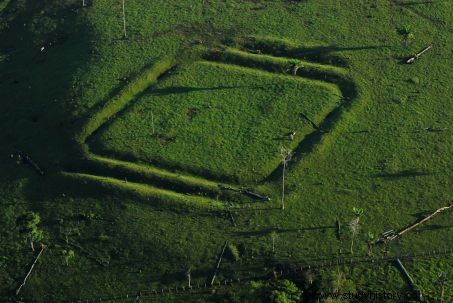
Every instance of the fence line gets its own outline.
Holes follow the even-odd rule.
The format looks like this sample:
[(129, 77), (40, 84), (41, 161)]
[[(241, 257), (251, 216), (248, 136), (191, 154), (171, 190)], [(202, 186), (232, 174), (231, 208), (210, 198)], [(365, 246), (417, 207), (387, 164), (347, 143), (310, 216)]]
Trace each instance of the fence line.
[(115, 296), (109, 296), (86, 299), (74, 299), (65, 302), (78, 303), (103, 302), (126, 301), (131, 300), (148, 299), (164, 295), (170, 295), (193, 294), (209, 292), (214, 288), (231, 286), (236, 285), (242, 285), (252, 280), (260, 280), (269, 278), (274, 275), (280, 278), (289, 277), (299, 274), (308, 269), (320, 269), (334, 267), (342, 265), (349, 265), (363, 263), (373, 263), (375, 264), (393, 261), (398, 258), (402, 260), (427, 257), (428, 258), (453, 255), (453, 248), (442, 250), (436, 250), (415, 254), (408, 254), (388, 256), (364, 257), (355, 259), (351, 258), (339, 258), (329, 262), (308, 264), (295, 263), (291, 268), (284, 268), (277, 272), (270, 272), (267, 274), (259, 276), (251, 276), (243, 278), (229, 279), (218, 281), (212, 285), (205, 283), (196, 282), (189, 288), (186, 284), (169, 286), (158, 289), (143, 290)]

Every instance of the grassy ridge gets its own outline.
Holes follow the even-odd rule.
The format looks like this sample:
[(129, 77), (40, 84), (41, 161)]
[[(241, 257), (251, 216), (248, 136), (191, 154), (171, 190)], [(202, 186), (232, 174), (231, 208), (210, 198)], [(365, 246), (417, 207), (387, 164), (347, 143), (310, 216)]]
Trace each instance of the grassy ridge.
[(343, 67), (347, 67), (347, 61), (344, 57), (334, 54), (342, 49), (334, 46), (316, 44), (305, 41), (299, 42), (289, 39), (267, 36), (248, 36), (239, 41), (234, 41), (234, 47), (239, 48), (243, 50), (280, 57), (285, 57), (296, 58), (302, 60), (308, 60), (320, 63), (337, 65)]
[[(451, 105), (453, 68), (450, 62), (453, 42), (452, 27), (453, 1), (398, 1), (376, 0), (352, 1), (254, 1), (126, 0), (128, 39), (122, 39), (121, 1), (89, 1), (90, 7), (82, 8), (79, 0), (16, 0), (8, 5), (7, 27), (3, 27), (5, 14), (1, 16), (0, 52), (5, 55), (0, 63), (0, 89), (2, 93), (0, 117), (0, 149), (5, 160), (0, 162), (0, 257), (0, 298), (12, 294), (35, 256), (17, 220), (28, 211), (39, 213), (46, 243), (49, 247), (22, 291), (23, 302), (59, 302), (110, 295), (114, 296), (185, 281), (187, 269), (192, 268), (193, 278), (205, 281), (211, 274), (225, 239), (240, 248), (241, 259), (232, 270), (227, 260), (222, 261), (221, 276), (234, 279), (243, 272), (265, 267), (272, 249), (271, 230), (277, 230), (275, 259), (282, 262), (328, 260), (337, 256), (348, 258), (351, 234), (347, 226), (353, 217), (352, 207), (364, 208), (361, 227), (355, 239), (355, 255), (366, 255), (368, 231), (377, 236), (383, 231), (407, 226), (425, 214), (451, 201), (452, 117)], [(198, 203), (188, 203), (183, 211), (178, 211), (176, 202), (169, 209), (164, 201), (141, 203), (156, 194), (134, 195), (111, 184), (77, 178), (69, 192), (67, 178), (51, 173), (61, 169), (61, 163), (74, 163), (72, 134), (77, 125), (72, 123), (106, 100), (133, 75), (167, 55), (174, 55), (180, 48), (200, 44), (208, 48), (221, 47), (216, 41), (237, 41), (247, 43), (229, 44), (243, 50), (281, 56), (283, 50), (305, 60), (328, 64), (333, 53), (347, 59), (348, 75), (357, 89), (356, 101), (346, 108), (332, 130), (323, 136), (314, 153), (302, 154), (303, 160), (292, 166), (287, 175), (287, 210), (276, 210), (277, 203), (261, 204), (252, 210), (234, 211), (235, 227), (226, 216), (189, 210)], [(451, 247), (452, 215), (450, 211), (437, 217), (384, 248), (396, 255)], [(358, 265), (349, 276), (360, 291), (402, 290), (405, 285), (397, 271)], [(405, 264), (417, 282), (432, 298), (438, 291), (433, 282), (440, 270), (452, 274), (451, 259), (436, 259)], [(17, 148), (28, 153), (50, 173), (43, 179), (26, 164), (19, 165), (8, 155)], [(82, 251), (76, 249), (74, 258), (66, 264), (62, 250), (74, 249), (65, 243), (66, 236), (97, 256), (110, 261), (108, 266), (100, 267)], [(435, 46), (413, 65), (401, 64), (403, 59), (431, 43)], [(269, 182), (254, 188), (276, 198), (280, 193), (280, 184)], [(342, 224), (342, 238), (337, 240), (334, 226), (338, 218)], [(452, 287), (448, 287), (444, 301), (452, 301)], [(223, 81), (224, 73), (217, 73), (211, 76)], [(380, 247), (373, 252), (378, 256), (384, 255)], [(158, 302), (172, 301), (167, 297), (159, 297)], [(180, 93), (173, 100), (193, 93)], [(85, 180), (90, 184), (90, 190), (83, 186)], [(23, 15), (14, 22), (17, 11)], [(112, 170), (123, 173), (112, 163)], [(149, 137), (136, 140), (148, 143)], [(206, 152), (211, 153), (217, 149), (209, 147)], [(420, 130), (433, 127), (439, 131)], [(125, 110), (125, 116), (135, 105)], [(20, 12), (13, 9), (20, 4)]]
[(117, 179), (109, 177), (100, 176), (81, 173), (73, 173), (63, 172), (62, 175), (68, 177), (81, 181), (86, 180), (98, 183), (102, 187), (107, 188), (118, 189), (130, 192), (145, 199), (151, 197), (159, 199), (157, 200), (173, 203), (181, 203), (193, 206), (199, 206), (210, 208), (222, 208), (222, 203), (209, 199), (197, 196), (193, 197), (175, 192), (154, 187), (147, 185)]
[[(341, 93), (336, 86), (328, 83), (281, 75), (270, 74), (262, 71), (216, 63), (198, 62), (186, 67), (158, 85), (148, 96), (144, 96), (129, 112), (112, 122), (108, 129), (101, 131), (93, 146), (102, 153), (113, 153), (117, 156), (129, 159), (138, 159), (172, 167), (187, 169), (191, 172), (218, 179), (227, 178), (234, 182), (247, 182), (263, 179), (279, 165), (278, 153), (280, 145), (288, 145), (293, 149), (313, 127), (299, 116), (302, 112), (316, 123), (320, 123), (336, 104)], [(286, 134), (293, 128), (298, 131), (294, 141), (289, 141)], [(215, 146), (218, 151), (206, 153), (206, 146)], [(153, 119), (157, 135), (151, 136)], [(214, 77), (221, 74), (223, 78), (219, 81)], [(175, 103), (175, 96), (183, 98)], [(260, 120), (254, 119), (259, 115), (263, 115)], [(280, 100), (281, 106), (274, 100)]]
[(88, 137), (113, 116), (122, 110), (129, 102), (135, 98), (145, 90), (154, 84), (159, 76), (176, 64), (172, 58), (166, 58), (157, 63), (150, 68), (145, 70), (139, 75), (129, 84), (121, 90), (115, 98), (106, 104), (102, 105), (101, 109), (95, 109), (95, 112), (89, 116), (79, 132), (76, 134), (75, 139), (78, 143), (83, 144)]
[[(219, 59), (228, 62), (233, 62), (239, 65), (261, 68), (271, 72), (286, 73), (291, 73), (294, 65), (296, 62), (300, 67), (297, 73), (298, 75), (315, 77), (321, 79), (328, 79), (331, 77), (336, 77), (336, 78), (347, 75), (347, 71), (343, 68), (329, 65), (320, 64), (302, 60), (296, 60), (288, 58), (283, 58), (267, 55), (253, 54), (233, 48), (227, 48), (217, 56), (214, 52), (212, 55), (214, 59)], [(284, 54), (288, 56), (291, 54)]]
[(88, 163), (82, 163), (78, 169), (92, 171), (102, 175), (106, 174), (120, 178), (127, 178), (132, 181), (134, 180), (149, 183), (153, 183), (165, 188), (172, 188), (180, 192), (192, 193), (196, 193), (213, 197), (229, 196), (219, 190), (218, 183), (197, 177), (185, 174), (172, 172), (163, 169), (148, 165), (129, 162), (108, 158), (102, 156), (91, 154), (88, 158)]

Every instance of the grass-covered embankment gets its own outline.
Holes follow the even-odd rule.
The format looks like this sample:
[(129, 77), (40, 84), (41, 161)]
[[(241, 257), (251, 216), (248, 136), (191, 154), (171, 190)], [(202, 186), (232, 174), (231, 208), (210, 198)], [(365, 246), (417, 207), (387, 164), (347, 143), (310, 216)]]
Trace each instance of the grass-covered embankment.
[(220, 209), (224, 206), (221, 202), (217, 202), (211, 199), (204, 198), (199, 196), (192, 196), (154, 187), (150, 185), (140, 183), (136, 183), (125, 180), (121, 180), (110, 177), (86, 174), (82, 173), (70, 173), (64, 172), (62, 176), (74, 179), (82, 183), (86, 181), (96, 183), (101, 186), (105, 190), (119, 190), (125, 192), (129, 192), (137, 196), (143, 200), (148, 200), (152, 199), (153, 203), (157, 201), (164, 203), (168, 202), (177, 205), (181, 203), (191, 207), (201, 207), (207, 209)]
[[(242, 183), (256, 182), (266, 177), (277, 167), (280, 161), (279, 152), (281, 145), (293, 148), (313, 129), (313, 125), (302, 117), (307, 117), (316, 124), (320, 124), (339, 101), (341, 93), (335, 85), (320, 81), (271, 73), (233, 65), (199, 61), (183, 67), (172, 76), (162, 81), (124, 114), (109, 124), (108, 128), (100, 132), (93, 142), (95, 149), (128, 160), (134, 159), (154, 163), (160, 166), (185, 170), (205, 177)], [(288, 135), (292, 131), (297, 131), (294, 141), (289, 140)], [(212, 152), (207, 152), (206, 148), (212, 148)], [(277, 62), (281, 66), (283, 62)]]
[[(383, 231), (402, 228), (451, 201), (452, 125), (451, 97), (453, 93), (453, 68), (451, 64), (453, 1), (398, 1), (376, 0), (352, 1), (259, 1), (125, 0), (128, 39), (122, 37), (122, 1), (93, 0), (83, 9), (81, 0), (17, 0), (8, 2), (0, 17), (0, 130), (0, 150), (3, 157), (0, 166), (0, 298), (30, 302), (61, 302), (137, 293), (143, 289), (186, 283), (186, 271), (192, 268), (192, 279), (204, 282), (211, 274), (224, 241), (235, 244), (239, 251), (240, 262), (223, 259), (219, 278), (234, 279), (243, 273), (254, 275), (253, 269), (267, 267), (270, 256), (277, 262), (304, 261), (366, 255), (369, 232), (376, 237)], [(80, 129), (79, 121), (96, 106), (108, 102), (138, 73), (166, 56), (175, 56), (179, 50), (200, 44), (208, 48), (221, 48), (217, 41), (245, 41), (251, 36), (286, 42), (270, 43), (270, 48), (289, 42), (292, 46), (275, 52), (253, 43), (230, 45), (244, 51), (298, 59), (324, 64), (344, 65), (328, 59), (332, 54), (346, 59), (348, 75), (358, 89), (357, 96), (329, 133), (324, 133), (315, 153), (302, 154), (301, 161), (291, 163), (286, 178), (286, 210), (276, 209), (278, 202), (233, 211), (234, 221), (215, 212), (191, 211), (191, 202), (180, 212), (176, 203), (155, 202), (152, 195), (139, 196), (131, 190), (81, 179), (66, 178), (52, 172), (60, 171), (63, 163), (75, 163), (73, 134)], [(451, 248), (452, 214), (448, 212), (440, 215), (388, 245), (374, 250), (375, 256), (408, 254)], [(356, 265), (352, 274), (345, 272), (359, 291), (405, 290), (405, 284), (398, 272)], [(35, 256), (19, 218), (31, 211), (40, 215), (39, 228), (48, 247), (17, 299), (14, 294)], [(433, 282), (442, 270), (452, 275), (451, 258), (439, 262), (437, 258), (405, 264), (416, 282), (432, 298), (440, 292)], [(19, 165), (8, 156), (17, 149), (27, 152), (49, 173), (43, 178), (27, 165)], [(360, 228), (355, 237), (354, 256), (349, 253), (352, 236), (348, 226), (353, 218), (352, 207), (364, 208)], [(272, 197), (280, 196), (280, 183), (273, 181), (253, 188)], [(402, 64), (404, 59), (430, 44), (434, 46), (413, 65)], [(314, 54), (284, 55), (296, 48), (313, 50)], [(107, 266), (101, 266), (85, 252), (109, 261)], [(335, 236), (335, 221), (341, 221), (342, 231), (340, 240)], [(443, 301), (452, 302), (452, 287), (447, 287)], [(157, 303), (182, 300), (165, 296), (157, 298)], [(175, 94), (171, 101), (187, 98), (194, 93)], [(139, 104), (139, 100), (116, 117), (122, 117)], [(273, 255), (271, 230), (277, 232)], [(221, 83), (224, 73), (216, 73), (211, 76)], [(208, 146), (205, 153), (215, 153), (215, 147)], [(76, 254), (66, 262), (68, 250)], [(199, 296), (192, 294), (188, 300), (200, 300)], [(82, 248), (67, 245), (66, 239)], [(317, 59), (323, 53), (328, 53), (327, 58)], [(147, 145), (148, 133), (141, 139)]]
[(121, 111), (132, 101), (147, 89), (154, 84), (160, 76), (171, 69), (176, 64), (174, 59), (170, 58), (166, 58), (153, 65), (151, 68), (147, 68), (122, 89), (119, 92), (113, 99), (93, 110), (93, 113), (89, 114), (80, 130), (75, 136), (75, 140), (80, 144), (84, 144), (88, 137), (101, 127), (105, 123), (115, 115)]

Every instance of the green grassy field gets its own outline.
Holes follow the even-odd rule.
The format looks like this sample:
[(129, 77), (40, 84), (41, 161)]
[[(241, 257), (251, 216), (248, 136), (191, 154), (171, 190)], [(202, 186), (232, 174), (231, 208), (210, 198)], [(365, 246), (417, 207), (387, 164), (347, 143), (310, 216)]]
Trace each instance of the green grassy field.
[[(0, 219), (0, 301), (57, 302), (130, 293), (155, 287), (185, 283), (187, 269), (191, 268), (194, 281), (205, 283), (210, 277), (225, 240), (239, 247), (240, 261), (224, 260), (219, 279), (252, 276), (272, 269), (270, 263), (309, 263), (350, 256), (351, 233), (347, 225), (353, 218), (352, 207), (364, 208), (360, 230), (355, 237), (354, 257), (367, 255), (367, 234), (403, 228), (437, 208), (451, 204), (453, 66), (451, 62), (453, 39), (453, 1), (333, 1), (227, 1), (126, 0), (127, 39), (123, 38), (121, 1), (104, 0), (89, 1), (85, 8), (79, 0), (0, 1)], [(453, 213), (447, 211), (385, 247), (376, 247), (374, 254), (378, 256), (451, 249)], [(364, 265), (342, 269), (358, 290), (399, 290), (405, 287), (397, 271)], [(433, 282), (441, 271), (453, 276), (452, 257), (414, 260), (406, 266), (433, 302), (439, 288)], [(39, 241), (48, 247), (18, 297), (14, 295), (38, 251), (31, 251), (28, 230), (21, 225), (29, 212), (39, 213)], [(281, 172), (278, 149), (284, 144), (297, 152), (286, 173), (286, 210), (280, 210)], [(249, 188), (273, 198), (270, 202), (261, 202), (236, 193), (225, 193), (217, 188), (218, 182)], [(18, 162), (17, 151), (29, 154), (46, 172), (40, 177), (30, 165)], [(431, 43), (434, 47), (411, 66), (403, 63), (407, 58)], [(216, 301), (217, 296), (203, 295), (183, 300)], [(443, 298), (447, 302), (453, 299), (451, 278)], [(341, 240), (335, 234), (336, 219), (342, 224)], [(161, 297), (158, 301), (179, 302), (182, 297)], [(295, 129), (296, 140), (280, 139)], [(276, 251), (272, 254), (272, 231), (276, 231)], [(295, 76), (291, 69), (296, 62), (302, 63)], [(236, 226), (232, 224), (227, 209), (233, 214)], [(320, 127), (314, 128), (301, 113)], [(151, 111), (156, 133), (152, 135)], [(68, 259), (70, 249), (76, 254)]]
[[(278, 76), (238, 67), (206, 62), (198, 62), (183, 68), (138, 99), (136, 104), (124, 115), (114, 120), (105, 131), (101, 131), (93, 143), (93, 150), (100, 153), (144, 161), (184, 169), (203, 175), (211, 176), (218, 180), (260, 181), (276, 169), (280, 161), (279, 152), (280, 146), (294, 148), (314, 127), (301, 118), (301, 114), (308, 116), (318, 125), (339, 100), (340, 93), (335, 86), (309, 80), (292, 79), (288, 76)], [(288, 137), (289, 131), (297, 131), (293, 143)]]

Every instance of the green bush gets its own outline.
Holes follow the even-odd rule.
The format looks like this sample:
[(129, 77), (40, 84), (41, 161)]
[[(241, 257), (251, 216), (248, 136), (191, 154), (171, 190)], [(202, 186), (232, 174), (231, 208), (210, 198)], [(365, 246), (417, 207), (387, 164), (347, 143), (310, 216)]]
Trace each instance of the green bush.
[(409, 79), (409, 83), (416, 85), (420, 84), (420, 79), (416, 76), (413, 77)]

